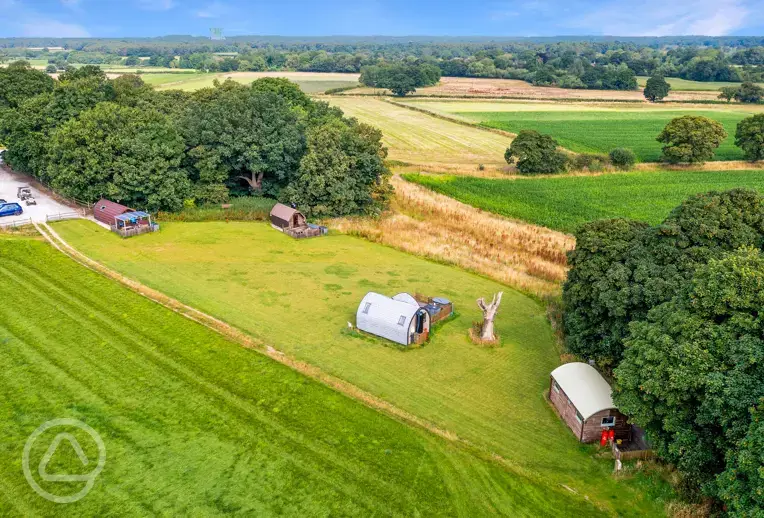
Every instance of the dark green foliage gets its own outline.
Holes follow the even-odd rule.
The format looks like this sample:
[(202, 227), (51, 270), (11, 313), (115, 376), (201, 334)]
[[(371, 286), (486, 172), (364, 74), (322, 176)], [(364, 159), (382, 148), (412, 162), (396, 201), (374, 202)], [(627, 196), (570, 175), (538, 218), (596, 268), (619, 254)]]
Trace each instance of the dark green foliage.
[[(582, 252), (572, 251), (569, 260), (571, 267), (562, 295), (566, 303), (566, 336), (572, 350), (583, 357), (590, 357), (605, 365), (615, 366), (619, 363), (624, 346), (623, 341), (629, 323), (644, 319), (650, 309), (671, 299), (686, 283), (698, 267), (715, 258), (744, 246), (760, 248), (764, 245), (764, 197), (754, 190), (737, 189), (729, 191), (701, 194), (691, 197), (671, 212), (662, 224), (640, 230), (638, 224), (633, 223), (628, 226), (620, 220), (597, 222), (582, 226), (576, 234), (578, 246), (582, 246)], [(593, 297), (602, 302), (596, 303), (579, 294), (596, 286)]]
[(435, 85), (440, 80), (441, 72), (439, 68), (433, 65), (424, 63), (412, 64), (397, 63), (365, 67), (361, 70), (360, 82), (367, 86), (388, 89), (395, 95), (402, 96), (415, 91), (419, 87)]
[(740, 81), (740, 77), (736, 70), (721, 56), (715, 57), (696, 57), (690, 60), (679, 74), (681, 78), (697, 81), (706, 81), (733, 82)]
[(764, 88), (761, 87), (751, 82), (744, 82), (737, 90), (735, 94), (735, 99), (743, 103), (756, 103), (761, 102), (764, 97)]
[(47, 74), (52, 74), (56, 73), (58, 69), (57, 68), (55, 64), (50, 64), (48, 65), (47, 65), (45, 70)]
[(722, 87), (718, 96), (718, 98), (726, 100), (727, 102), (731, 102), (731, 100), (735, 98), (738, 92), (738, 87)]
[(66, 195), (77, 199), (90, 200), (106, 197), (130, 206), (145, 208), (152, 211), (180, 209), (191, 188), (186, 171), (180, 167), (183, 158), (184, 146), (181, 136), (167, 118), (156, 112), (120, 106), (112, 103), (100, 103), (94, 108), (67, 122), (55, 132), (49, 146), (47, 175), (53, 187)]
[(751, 516), (757, 516), (751, 511), (764, 509), (764, 473), (761, 468), (764, 464), (764, 397), (758, 401), (758, 408), (751, 410), (751, 423), (747, 433), (735, 446), (727, 451), (726, 466), (726, 471), (717, 477), (718, 491), (720, 499), (726, 504), (730, 515), (741, 518)]
[[(762, 442), (760, 438), (747, 435), (751, 429), (757, 430), (762, 426), (753, 427), (751, 409), (764, 398), (764, 315), (760, 312), (764, 302), (764, 258), (757, 248), (743, 248), (737, 251), (724, 253), (699, 266), (694, 275), (678, 286), (672, 299), (651, 309), (646, 320), (632, 323), (623, 361), (615, 370), (616, 384), (614, 399), (620, 410), (645, 429), (661, 457), (674, 464), (686, 480), (701, 487), (706, 495), (727, 498), (741, 515), (752, 516), (761, 501), (761, 476), (749, 463), (762, 452), (744, 450)], [(742, 466), (744, 479), (737, 483), (729, 475)], [(725, 469), (727, 462), (731, 464), (718, 480), (724, 489), (720, 490), (716, 479)]]
[(663, 76), (658, 75), (650, 77), (647, 81), (643, 92), (646, 99), (652, 102), (660, 101), (668, 95), (670, 90), (670, 86)]
[(612, 150), (609, 154), (609, 159), (613, 165), (621, 169), (630, 169), (636, 162), (636, 155), (631, 149), (618, 147)]
[(629, 320), (625, 317), (632, 301), (631, 286), (634, 282), (634, 273), (629, 262), (632, 250), (640, 241), (647, 224), (626, 219), (597, 220), (584, 225), (576, 232), (576, 248), (568, 254), (569, 274), (563, 287), (564, 321), (567, 349), (584, 358), (595, 359), (599, 364), (611, 366), (620, 359), (623, 347), (622, 342), (628, 331)]
[(55, 82), (48, 74), (34, 69), (25, 61), (18, 61), (10, 64), (6, 67), (0, 68), (0, 108), (16, 108), (21, 105), (24, 101), (37, 95), (52, 91), (54, 87)]
[(658, 142), (665, 144), (662, 149), (662, 160), (671, 163), (700, 163), (714, 158), (714, 152), (726, 137), (727, 133), (722, 124), (706, 117), (688, 115), (676, 118), (669, 122), (657, 138)]
[(743, 149), (746, 160), (755, 161), (764, 159), (764, 114), (757, 114), (742, 120), (738, 125), (735, 137), (735, 145)]
[(568, 164), (568, 158), (563, 152), (559, 151), (557, 141), (548, 135), (544, 135), (532, 130), (521, 130), (505, 153), (505, 160), (510, 164), (516, 161), (518, 170), (522, 174), (553, 174), (565, 171)]
[(387, 153), (381, 142), (381, 131), (364, 124), (345, 124), (339, 119), (334, 118), (311, 129), (308, 133), (308, 149), (300, 164), (299, 176), (279, 195), (283, 200), (307, 208), (308, 214), (318, 217), (359, 213), (370, 214), (379, 214), (386, 204), (391, 192), (387, 179), (389, 174), (383, 160)]
[(602, 171), (609, 162), (609, 158), (607, 155), (588, 153), (580, 153), (573, 157), (570, 162), (570, 167), (575, 170), (587, 170), (591, 172), (597, 172)]

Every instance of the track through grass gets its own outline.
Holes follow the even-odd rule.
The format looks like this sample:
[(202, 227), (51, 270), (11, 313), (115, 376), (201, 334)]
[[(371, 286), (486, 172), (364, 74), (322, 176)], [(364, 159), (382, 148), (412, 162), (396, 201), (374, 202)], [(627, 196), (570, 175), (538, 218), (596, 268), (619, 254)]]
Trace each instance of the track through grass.
[(475, 207), (511, 218), (518, 219), (566, 232), (573, 232), (582, 223), (602, 218), (627, 217), (656, 224), (663, 220), (670, 211), (690, 195), (701, 192), (746, 187), (764, 190), (764, 170), (747, 171), (666, 171), (617, 173), (589, 176), (564, 176), (548, 178), (493, 179), (440, 175), (404, 175), (405, 179), (412, 181)]

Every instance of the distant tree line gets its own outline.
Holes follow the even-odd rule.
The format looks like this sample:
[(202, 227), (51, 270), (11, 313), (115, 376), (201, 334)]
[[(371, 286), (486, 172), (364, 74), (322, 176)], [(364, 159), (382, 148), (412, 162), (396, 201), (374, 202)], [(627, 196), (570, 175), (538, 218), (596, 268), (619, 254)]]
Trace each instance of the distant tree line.
[(55, 80), (21, 62), (0, 70), (0, 142), (7, 147), (4, 158), (11, 167), (39, 178), (66, 196), (92, 202), (103, 196), (141, 209), (174, 211), (193, 203), (224, 203), (230, 196), (253, 195), (272, 197), (298, 206), (308, 214), (322, 216), (377, 213), (385, 206), (390, 190), (380, 131), (343, 116), (341, 110), (309, 98), (294, 83), (278, 78), (263, 78), (246, 87), (230, 80), (192, 93), (177, 91), (156, 92), (136, 75), (124, 75), (110, 81), (99, 67), (89, 65), (64, 72)]
[(392, 64), (375, 65), (361, 68), (360, 82), (366, 86), (387, 89), (391, 91), (394, 95), (401, 96), (414, 92), (416, 88), (434, 85), (438, 83), (441, 77), (441, 71), (437, 66), (425, 63), (396, 63)]
[[(764, 80), (764, 40), (760, 38), (716, 38), (694, 37), (660, 38), (609, 38), (524, 39), (499, 42), (486, 39), (456, 42), (451, 39), (347, 38), (265, 38), (239, 37), (219, 42), (183, 36), (152, 39), (111, 40), (107, 39), (10, 39), (0, 40), (0, 52), (9, 56), (32, 58), (63, 56), (70, 63), (142, 65), (225, 72), (237, 70), (289, 70), (323, 72), (360, 72), (363, 67), (395, 63), (424, 63), (439, 67), (442, 76), (522, 79), (538, 85), (585, 88), (628, 90), (637, 88), (635, 76), (658, 75), (700, 81), (759, 82)], [(65, 48), (63, 52), (24, 49), (21, 45), (34, 42), (38, 45), (57, 43)]]

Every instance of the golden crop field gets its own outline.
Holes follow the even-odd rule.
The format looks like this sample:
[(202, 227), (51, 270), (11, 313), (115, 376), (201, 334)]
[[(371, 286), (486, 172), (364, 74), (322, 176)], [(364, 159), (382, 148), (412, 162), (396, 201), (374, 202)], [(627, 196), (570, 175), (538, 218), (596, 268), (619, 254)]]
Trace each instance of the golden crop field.
[(507, 136), (441, 119), (370, 97), (331, 97), (328, 102), (339, 107), (348, 115), (379, 128), (383, 134), (383, 140), (389, 151), (388, 159), (417, 164), (436, 164), (446, 168), (483, 164), (495, 166), (505, 165), (503, 155), (512, 140)]

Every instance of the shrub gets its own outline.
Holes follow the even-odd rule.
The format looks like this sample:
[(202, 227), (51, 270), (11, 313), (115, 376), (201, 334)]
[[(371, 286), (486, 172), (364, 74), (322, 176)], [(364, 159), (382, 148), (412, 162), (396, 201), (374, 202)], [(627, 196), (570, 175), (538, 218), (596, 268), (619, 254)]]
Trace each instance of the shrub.
[(687, 162), (692, 163), (701, 163), (714, 157), (714, 151), (728, 135), (723, 126), (718, 122), (702, 116), (694, 116), (689, 115), (676, 118), (669, 122), (656, 139), (660, 142), (666, 144), (663, 148), (662, 160), (671, 163)]
[(623, 169), (630, 169), (636, 162), (636, 155), (631, 149), (625, 148), (615, 148), (610, 152), (609, 157), (612, 164), (616, 167)]
[(571, 161), (571, 167), (575, 170), (583, 170), (585, 169), (594, 172), (602, 171), (607, 164), (608, 166), (608, 158), (606, 155), (598, 154), (591, 154), (583, 153), (575, 156)]
[(505, 160), (510, 164), (517, 160), (517, 169), (522, 174), (552, 174), (566, 171), (568, 164), (568, 157), (562, 152), (558, 150), (558, 143), (551, 136), (542, 134), (533, 130), (521, 130), (505, 153)]

